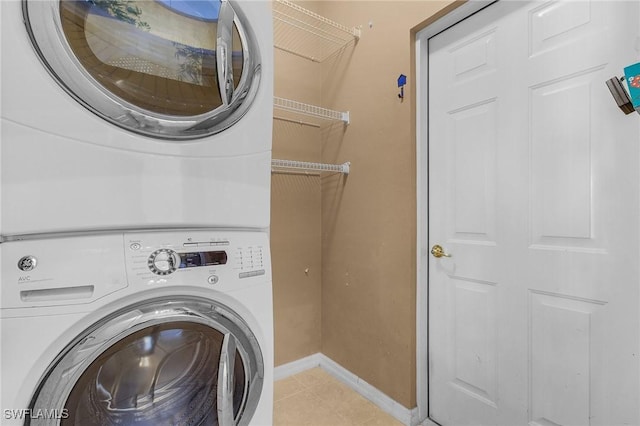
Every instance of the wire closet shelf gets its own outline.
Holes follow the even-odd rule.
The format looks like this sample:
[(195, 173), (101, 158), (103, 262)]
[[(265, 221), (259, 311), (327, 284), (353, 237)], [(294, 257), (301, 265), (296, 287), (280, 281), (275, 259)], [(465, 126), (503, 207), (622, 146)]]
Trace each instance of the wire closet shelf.
[(294, 114), (294, 116), (301, 115), (322, 121), (341, 121), (345, 124), (348, 125), (350, 121), (350, 116), (348, 111), (344, 112), (329, 109), (296, 101), (274, 96), (274, 108), (283, 111)]
[(287, 0), (275, 0), (273, 4), (274, 28), (274, 39), (276, 48), (306, 58), (315, 62), (321, 62), (349, 44), (358, 40), (361, 34), (360, 28), (354, 27), (350, 28), (345, 26), (304, 8)]
[(304, 172), (312, 172), (316, 174), (324, 172), (342, 173), (343, 174), (348, 175), (350, 171), (350, 163), (346, 162), (342, 164), (331, 164), (308, 162), (296, 161), (290, 160), (272, 159), (272, 171), (275, 172), (291, 171)]

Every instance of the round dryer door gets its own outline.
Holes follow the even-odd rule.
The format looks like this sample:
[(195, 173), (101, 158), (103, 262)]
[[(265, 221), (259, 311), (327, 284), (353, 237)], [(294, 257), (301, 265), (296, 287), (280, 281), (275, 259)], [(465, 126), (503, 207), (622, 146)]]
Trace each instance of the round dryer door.
[(245, 114), (255, 96), (260, 78), (260, 57), (256, 41), (240, 7), (229, 0), (65, 0), (56, 1), (23, 0), (23, 10), (28, 33), (43, 63), (62, 87), (83, 105), (105, 119), (121, 127), (145, 135), (167, 139), (193, 139), (217, 133), (231, 126)]
[(146, 426), (169, 425), (247, 425), (257, 406), (262, 389), (264, 368), (262, 355), (257, 340), (245, 322), (234, 312), (209, 300), (194, 298), (172, 298), (151, 300), (122, 310), (89, 328), (65, 349), (49, 369), (33, 398), (30, 408), (32, 413), (55, 412), (57, 419), (33, 418), (27, 424), (71, 426), (136, 425)]

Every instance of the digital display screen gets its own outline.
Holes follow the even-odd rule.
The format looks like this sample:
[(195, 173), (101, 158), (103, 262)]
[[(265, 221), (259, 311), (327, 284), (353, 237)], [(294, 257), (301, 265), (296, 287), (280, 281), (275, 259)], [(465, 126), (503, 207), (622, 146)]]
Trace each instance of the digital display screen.
[(222, 265), (227, 263), (227, 253), (224, 251), (209, 251), (205, 252), (198, 252), (180, 253), (179, 255), (181, 260), (179, 268), (185, 268), (216, 265)]

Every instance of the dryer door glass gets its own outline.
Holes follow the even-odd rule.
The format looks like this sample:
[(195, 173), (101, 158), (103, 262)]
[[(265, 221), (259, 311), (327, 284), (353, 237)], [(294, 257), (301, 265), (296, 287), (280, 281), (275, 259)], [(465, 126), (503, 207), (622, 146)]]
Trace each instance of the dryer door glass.
[(32, 40), (43, 61), (63, 88), (89, 109), (115, 124), (136, 132), (163, 138), (188, 139), (209, 135), (228, 128), (244, 114), (252, 101), (259, 81), (260, 65), (257, 44), (249, 27), (243, 23), (243, 14), (227, 0), (62, 0), (58, 3), (31, 0), (25, 2), (25, 20)]

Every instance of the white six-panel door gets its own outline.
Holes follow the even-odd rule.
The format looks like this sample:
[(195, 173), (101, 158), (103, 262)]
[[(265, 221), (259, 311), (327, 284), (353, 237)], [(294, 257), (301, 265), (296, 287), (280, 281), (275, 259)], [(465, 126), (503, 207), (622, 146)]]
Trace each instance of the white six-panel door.
[(623, 67), (639, 60), (640, 1), (593, 1), (541, 2), (499, 1), (429, 40), (428, 95), (429, 247), (439, 244), (450, 257), (429, 257), (429, 416), (441, 425), (640, 425), (640, 263), (639, 242), (640, 140), (637, 114), (626, 116), (617, 109), (604, 81), (623, 72)]

